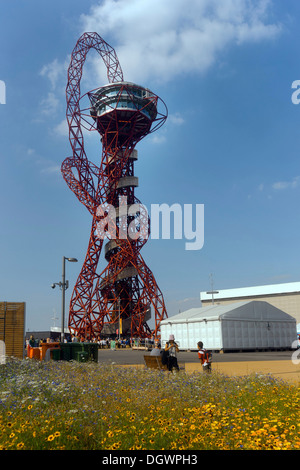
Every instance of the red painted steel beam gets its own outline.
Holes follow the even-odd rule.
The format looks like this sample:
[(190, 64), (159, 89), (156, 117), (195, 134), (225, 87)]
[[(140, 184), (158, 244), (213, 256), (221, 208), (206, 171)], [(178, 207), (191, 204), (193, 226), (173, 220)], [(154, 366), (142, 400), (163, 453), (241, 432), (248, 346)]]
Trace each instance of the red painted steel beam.
[[(62, 174), (69, 187), (92, 215), (92, 226), (86, 256), (71, 297), (69, 316), (69, 328), (78, 336), (85, 339), (98, 338), (106, 332), (114, 332), (122, 322), (123, 333), (141, 337), (159, 336), (159, 324), (167, 315), (163, 297), (151, 271), (145, 263), (140, 253), (141, 248), (147, 240), (139, 234), (136, 240), (128, 237), (124, 240), (120, 235), (121, 226), (120, 217), (115, 218), (115, 238), (112, 250), (109, 244), (106, 255), (107, 265), (99, 275), (97, 269), (103, 246), (103, 238), (99, 237), (97, 228), (102, 216), (97, 211), (100, 205), (109, 204), (116, 208), (120, 197), (126, 197), (129, 205), (141, 203), (134, 195), (134, 186), (125, 182), (134, 180), (134, 162), (132, 156), (135, 145), (145, 136), (160, 127), (166, 119), (166, 112), (160, 113), (157, 108), (159, 98), (147, 89), (123, 81), (123, 74), (116, 53), (97, 33), (84, 33), (77, 42), (71, 56), (66, 92), (67, 102), (67, 117), (72, 155), (62, 163)], [(106, 65), (109, 84), (82, 96), (80, 88), (83, 67), (89, 50), (94, 48), (99, 54)], [(102, 144), (102, 159), (99, 167), (88, 160), (85, 152), (82, 128), (87, 125), (90, 130), (97, 130), (101, 136)], [(151, 331), (147, 323), (150, 309), (154, 311), (155, 328)], [(91, 102), (91, 106), (81, 110), (81, 101), (87, 94)], [(149, 227), (150, 222), (147, 218), (144, 222)]]

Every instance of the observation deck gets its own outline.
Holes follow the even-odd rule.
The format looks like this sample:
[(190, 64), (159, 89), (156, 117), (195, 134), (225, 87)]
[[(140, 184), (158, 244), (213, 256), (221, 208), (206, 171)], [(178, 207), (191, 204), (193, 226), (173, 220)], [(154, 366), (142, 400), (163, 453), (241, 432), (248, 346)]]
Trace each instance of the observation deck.
[(157, 115), (157, 105), (158, 97), (148, 89), (130, 82), (118, 82), (103, 86), (95, 91), (88, 94), (91, 104), (90, 114), (97, 124), (97, 129), (104, 139), (109, 143), (116, 138), (116, 144), (122, 146), (126, 141), (134, 142), (139, 140), (150, 132), (151, 126)]

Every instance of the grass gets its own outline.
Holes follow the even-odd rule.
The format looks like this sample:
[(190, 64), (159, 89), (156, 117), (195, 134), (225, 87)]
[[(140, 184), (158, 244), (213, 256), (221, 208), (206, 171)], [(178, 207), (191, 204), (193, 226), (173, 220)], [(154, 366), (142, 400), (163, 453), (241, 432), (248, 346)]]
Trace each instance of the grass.
[(215, 372), (209, 375), (201, 373), (189, 374), (182, 372), (175, 375), (160, 371), (89, 363), (67, 362), (38, 362), (34, 360), (12, 361), (0, 366), (0, 449), (49, 450), (59, 449), (72, 450), (115, 450), (182, 450), (221, 449), (226, 450), (243, 449), (248, 450), (261, 449), (300, 449), (299, 419), (300, 401), (300, 389), (270, 376), (227, 377)]

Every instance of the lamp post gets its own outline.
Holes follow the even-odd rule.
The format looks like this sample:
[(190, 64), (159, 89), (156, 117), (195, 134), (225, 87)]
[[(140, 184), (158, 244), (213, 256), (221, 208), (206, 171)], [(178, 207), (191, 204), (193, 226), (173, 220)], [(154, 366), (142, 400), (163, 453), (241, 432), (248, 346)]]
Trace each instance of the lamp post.
[(58, 283), (53, 283), (52, 286), (53, 289), (57, 285), (61, 288), (62, 292), (62, 306), (61, 327), (61, 342), (64, 342), (64, 333), (65, 313), (65, 291), (68, 287), (68, 281), (65, 280), (65, 262), (66, 260), (70, 262), (75, 262), (79, 261), (75, 258), (71, 258), (65, 257), (63, 255), (62, 264), (62, 281)]

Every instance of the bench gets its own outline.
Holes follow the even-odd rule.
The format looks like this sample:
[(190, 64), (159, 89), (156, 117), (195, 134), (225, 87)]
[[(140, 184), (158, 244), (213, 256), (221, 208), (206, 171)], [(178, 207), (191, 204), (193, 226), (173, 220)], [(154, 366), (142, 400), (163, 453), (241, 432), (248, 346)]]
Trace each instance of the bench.
[(166, 370), (167, 370), (167, 366), (162, 364), (161, 356), (158, 356), (144, 355), (144, 361), (147, 368)]

